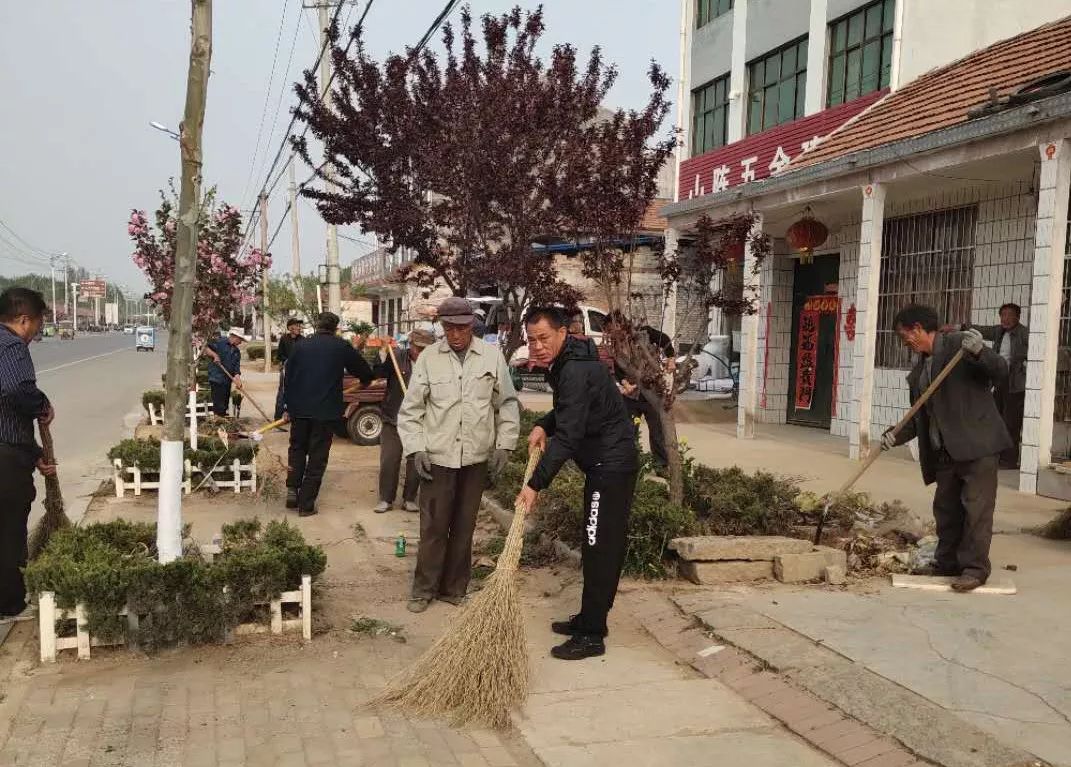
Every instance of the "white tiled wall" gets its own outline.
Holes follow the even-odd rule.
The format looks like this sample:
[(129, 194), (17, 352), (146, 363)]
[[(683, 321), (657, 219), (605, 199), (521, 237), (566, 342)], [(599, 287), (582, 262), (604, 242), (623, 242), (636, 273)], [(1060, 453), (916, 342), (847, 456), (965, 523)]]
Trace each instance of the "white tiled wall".
[[(756, 410), (756, 420), (766, 423), (785, 423), (787, 416), (789, 362), (791, 344), (794, 259), (787, 255), (787, 249), (783, 240), (773, 240), (773, 252), (764, 264), (759, 279), (761, 285), (758, 352), (759, 358), (758, 384), (760, 393)], [(762, 394), (765, 382), (765, 408)]]
[[(1034, 251), (1034, 237), (1036, 204), (1029, 184), (1005, 184), (961, 191), (952, 197), (912, 201), (895, 205), (889, 204), (886, 209), (886, 219), (939, 208), (976, 203), (979, 207), (976, 227), (971, 322), (980, 325), (994, 325), (999, 322), (998, 311), (1002, 303), (1015, 302), (1023, 308), (1022, 322), (1028, 325)], [(909, 406), (906, 370), (876, 369), (872, 417), (872, 434), (876, 434), (896, 423)], [(842, 286), (844, 269), (842, 262)]]

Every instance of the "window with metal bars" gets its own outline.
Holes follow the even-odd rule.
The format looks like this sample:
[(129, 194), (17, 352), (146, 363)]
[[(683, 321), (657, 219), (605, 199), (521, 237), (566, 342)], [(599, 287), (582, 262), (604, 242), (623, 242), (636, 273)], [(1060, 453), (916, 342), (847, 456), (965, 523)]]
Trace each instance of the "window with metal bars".
[[(1058, 423), (1071, 423), (1071, 220), (1067, 226), (1067, 241), (1065, 245), (1065, 253), (1061, 297), (1054, 410), (1054, 420)], [(1052, 448), (1054, 454), (1061, 458), (1071, 457), (1071, 442), (1054, 440)]]
[(835, 106), (888, 86), (891, 78), (891, 59), (895, 4), (896, 0), (878, 0), (830, 24), (827, 106)]
[(696, 27), (700, 28), (719, 16), (727, 13), (733, 9), (733, 0), (695, 0)]
[(697, 89), (692, 92), (692, 149), (691, 154), (695, 156), (726, 144), (729, 109), (728, 93), (729, 89), (729, 75), (726, 74)]
[(912, 353), (902, 344), (891, 326), (896, 313), (907, 304), (916, 303), (933, 307), (942, 321), (967, 322), (971, 316), (977, 207), (972, 205), (885, 220), (883, 231), (875, 365), (879, 368), (908, 369), (912, 366)]
[(807, 56), (808, 40), (806, 35), (773, 51), (748, 64), (749, 83), (748, 134), (753, 134), (774, 126), (792, 121), (804, 115), (805, 107)]

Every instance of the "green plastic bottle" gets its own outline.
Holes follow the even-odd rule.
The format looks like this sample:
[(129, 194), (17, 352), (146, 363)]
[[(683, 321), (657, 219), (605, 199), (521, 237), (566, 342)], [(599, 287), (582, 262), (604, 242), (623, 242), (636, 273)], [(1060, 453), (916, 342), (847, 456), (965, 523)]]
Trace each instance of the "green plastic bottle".
[(407, 541), (403, 533), (400, 532), (397, 537), (395, 543), (395, 556), (400, 558), (406, 556)]

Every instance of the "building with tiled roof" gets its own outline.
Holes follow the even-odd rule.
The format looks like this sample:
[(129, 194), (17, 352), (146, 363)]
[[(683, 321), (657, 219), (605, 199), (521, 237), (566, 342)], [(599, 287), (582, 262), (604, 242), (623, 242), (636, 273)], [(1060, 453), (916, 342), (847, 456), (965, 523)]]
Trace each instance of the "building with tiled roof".
[(1021, 442), (1020, 468), (1001, 477), (1025, 492), (1071, 497), (1061, 463), (1071, 458), (1071, 270), (1065, 268), (1071, 151), (1071, 8), (1061, 0), (1018, 2), (1007, 0), (799, 0), (682, 0), (681, 143), (675, 201), (659, 211), (668, 220), (667, 245), (687, 252), (697, 219), (752, 212), (774, 245), (755, 278), (756, 313), (743, 318), (711, 313), (708, 334), (731, 336), (741, 372), (738, 435), (747, 439), (766, 424), (793, 424), (827, 430), (854, 457), (866, 457), (883, 431), (899, 420), (909, 405), (905, 375), (913, 360), (890, 328), (895, 311), (911, 301), (931, 304), (946, 322), (996, 326), (1001, 305), (1017, 303), (1030, 330), (1022, 426), (1008, 422)]

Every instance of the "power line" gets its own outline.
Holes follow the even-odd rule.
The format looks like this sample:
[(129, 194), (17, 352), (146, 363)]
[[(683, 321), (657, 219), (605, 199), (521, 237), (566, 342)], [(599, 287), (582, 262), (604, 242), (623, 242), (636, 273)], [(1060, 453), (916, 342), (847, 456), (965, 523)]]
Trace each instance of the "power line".
[(0, 219), (0, 227), (8, 231), (17, 240), (23, 244), (23, 246), (16, 245), (9, 240), (2, 234), (0, 234), (0, 241), (5, 243), (14, 250), (36, 259), (46, 261), (51, 259), (51, 254), (44, 250), (33, 245), (23, 238), (10, 226)]
[[(269, 79), (256, 139), (254, 152), (245, 184), (240, 198), (244, 200), (255, 169), (257, 157), (259, 153), (262, 135), (275, 76), (279, 49), (285, 24), (286, 15), (290, 0), (283, 0), (282, 12), (277, 33)], [(299, 19), (294, 32), (300, 24)]]
[[(286, 129), (282, 140), (269, 169), (264, 183), (258, 192), (258, 196), (267, 192), (267, 181), (274, 172), (286, 146), (291, 131), (297, 119), (296, 111), (291, 114), (291, 119)], [(319, 53), (313, 65), (312, 70), (316, 70), (323, 58), (330, 42), (329, 37), (324, 36)], [(243, 243), (247, 244), (258, 213), (250, 217), (247, 223), (246, 230), (243, 234)], [(331, 24), (336, 25), (344, 3), (339, 2), (335, 9)], [(373, 0), (368, 0), (370, 5)]]
[(419, 54), (445, 20), (452, 12), (461, 0), (448, 0), (447, 4), (413, 50), (410, 56), (412, 58)]

